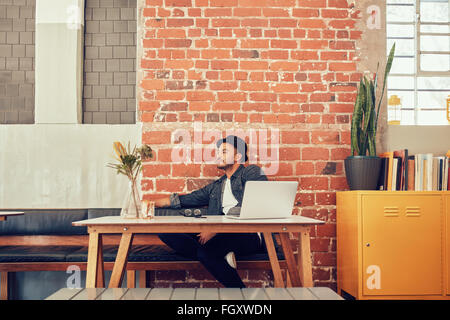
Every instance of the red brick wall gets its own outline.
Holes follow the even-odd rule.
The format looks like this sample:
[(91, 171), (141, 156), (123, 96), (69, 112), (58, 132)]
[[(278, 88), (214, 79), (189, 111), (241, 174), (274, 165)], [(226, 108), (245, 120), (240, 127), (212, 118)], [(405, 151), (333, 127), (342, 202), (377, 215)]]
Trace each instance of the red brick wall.
[[(172, 143), (187, 143), (173, 134), (175, 130), (183, 128), (193, 132), (193, 122), (201, 122), (204, 130), (249, 129), (279, 130), (279, 171), (268, 179), (297, 179), (300, 185), (294, 213), (326, 221), (326, 225), (313, 227), (311, 243), (315, 285), (336, 286), (336, 205), (335, 191), (347, 189), (343, 167), (343, 159), (350, 154), (350, 120), (359, 75), (356, 63), (356, 40), (360, 38), (362, 32), (355, 29), (359, 13), (345, 0), (146, 0), (141, 12), (142, 56), (140, 60), (140, 84), (138, 100), (143, 129), (143, 143), (149, 143), (156, 151), (156, 158), (144, 166), (142, 188), (146, 199), (173, 192), (189, 193), (221, 175), (213, 164), (195, 163), (171, 163)], [(218, 286), (209, 275), (197, 272), (158, 272), (151, 277), (154, 286)], [(245, 282), (250, 286), (265, 286), (273, 280), (270, 272), (245, 271), (240, 271)], [(205, 146), (212, 142), (212, 138), (200, 142)]]

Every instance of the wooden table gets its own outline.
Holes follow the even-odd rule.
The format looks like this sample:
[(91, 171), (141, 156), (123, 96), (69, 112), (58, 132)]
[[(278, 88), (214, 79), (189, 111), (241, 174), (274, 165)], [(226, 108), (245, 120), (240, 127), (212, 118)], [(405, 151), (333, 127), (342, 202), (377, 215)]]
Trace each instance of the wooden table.
[(291, 288), (187, 288), (135, 288), (131, 289), (119, 288), (96, 288), (76, 289), (64, 288), (59, 290), (45, 300), (345, 300), (328, 287), (317, 287), (307, 288), (299, 287), (295, 288)]
[[(109, 216), (73, 222), (73, 226), (86, 226), (89, 233), (89, 241), (86, 288), (93, 288), (104, 287), (104, 273), (102, 247), (102, 234), (122, 234), (109, 285), (109, 288), (120, 288), (125, 271), (128, 254), (131, 246), (134, 234), (145, 233), (198, 233), (202, 232), (227, 233), (244, 233), (263, 232), (274, 278), (274, 287), (284, 287), (284, 282), (272, 237), (272, 233), (279, 233), (290, 280), (293, 287), (313, 287), (310, 242), (310, 226), (325, 223), (321, 221), (301, 216), (294, 216), (284, 219), (276, 219), (242, 220), (228, 219), (223, 216), (208, 216), (204, 218), (169, 216), (159, 216), (152, 219), (125, 219), (118, 216)], [(299, 244), (297, 263), (294, 256), (290, 240), (289, 233), (298, 233)]]
[(10, 216), (14, 216), (23, 215), (24, 213), (25, 212), (13, 211), (0, 211), (0, 221), (4, 221)]

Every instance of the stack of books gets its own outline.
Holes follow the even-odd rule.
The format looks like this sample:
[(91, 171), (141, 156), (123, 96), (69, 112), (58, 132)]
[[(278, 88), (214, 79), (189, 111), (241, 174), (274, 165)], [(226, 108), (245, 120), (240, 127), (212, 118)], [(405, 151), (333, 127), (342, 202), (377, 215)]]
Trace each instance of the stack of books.
[(430, 153), (410, 155), (408, 153), (408, 149), (394, 151), (383, 153), (379, 155), (382, 159), (381, 171), (378, 186), (379, 190), (395, 191), (400, 190), (431, 191), (445, 191), (450, 190), (449, 161), (450, 161), (450, 149), (445, 156), (434, 156)]

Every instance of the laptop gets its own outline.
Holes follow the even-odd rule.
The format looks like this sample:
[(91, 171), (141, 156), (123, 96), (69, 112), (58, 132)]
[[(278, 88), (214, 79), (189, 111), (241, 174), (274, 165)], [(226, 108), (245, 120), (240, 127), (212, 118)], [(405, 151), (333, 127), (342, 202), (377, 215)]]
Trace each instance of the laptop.
[(298, 185), (298, 181), (247, 181), (245, 187), (241, 208), (237, 207), (231, 208), (225, 216), (226, 218), (235, 219), (263, 219), (286, 218), (291, 216), (292, 212)]

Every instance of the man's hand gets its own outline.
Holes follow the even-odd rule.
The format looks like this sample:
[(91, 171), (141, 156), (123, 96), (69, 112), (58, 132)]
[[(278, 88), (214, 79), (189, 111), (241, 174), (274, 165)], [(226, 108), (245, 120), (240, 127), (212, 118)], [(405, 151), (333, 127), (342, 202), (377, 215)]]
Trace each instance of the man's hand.
[(169, 207), (170, 205), (170, 197), (166, 197), (157, 199), (153, 200), (155, 201), (155, 207)]
[(199, 239), (199, 243), (203, 245), (217, 234), (215, 233), (207, 232), (203, 232), (198, 235)]

